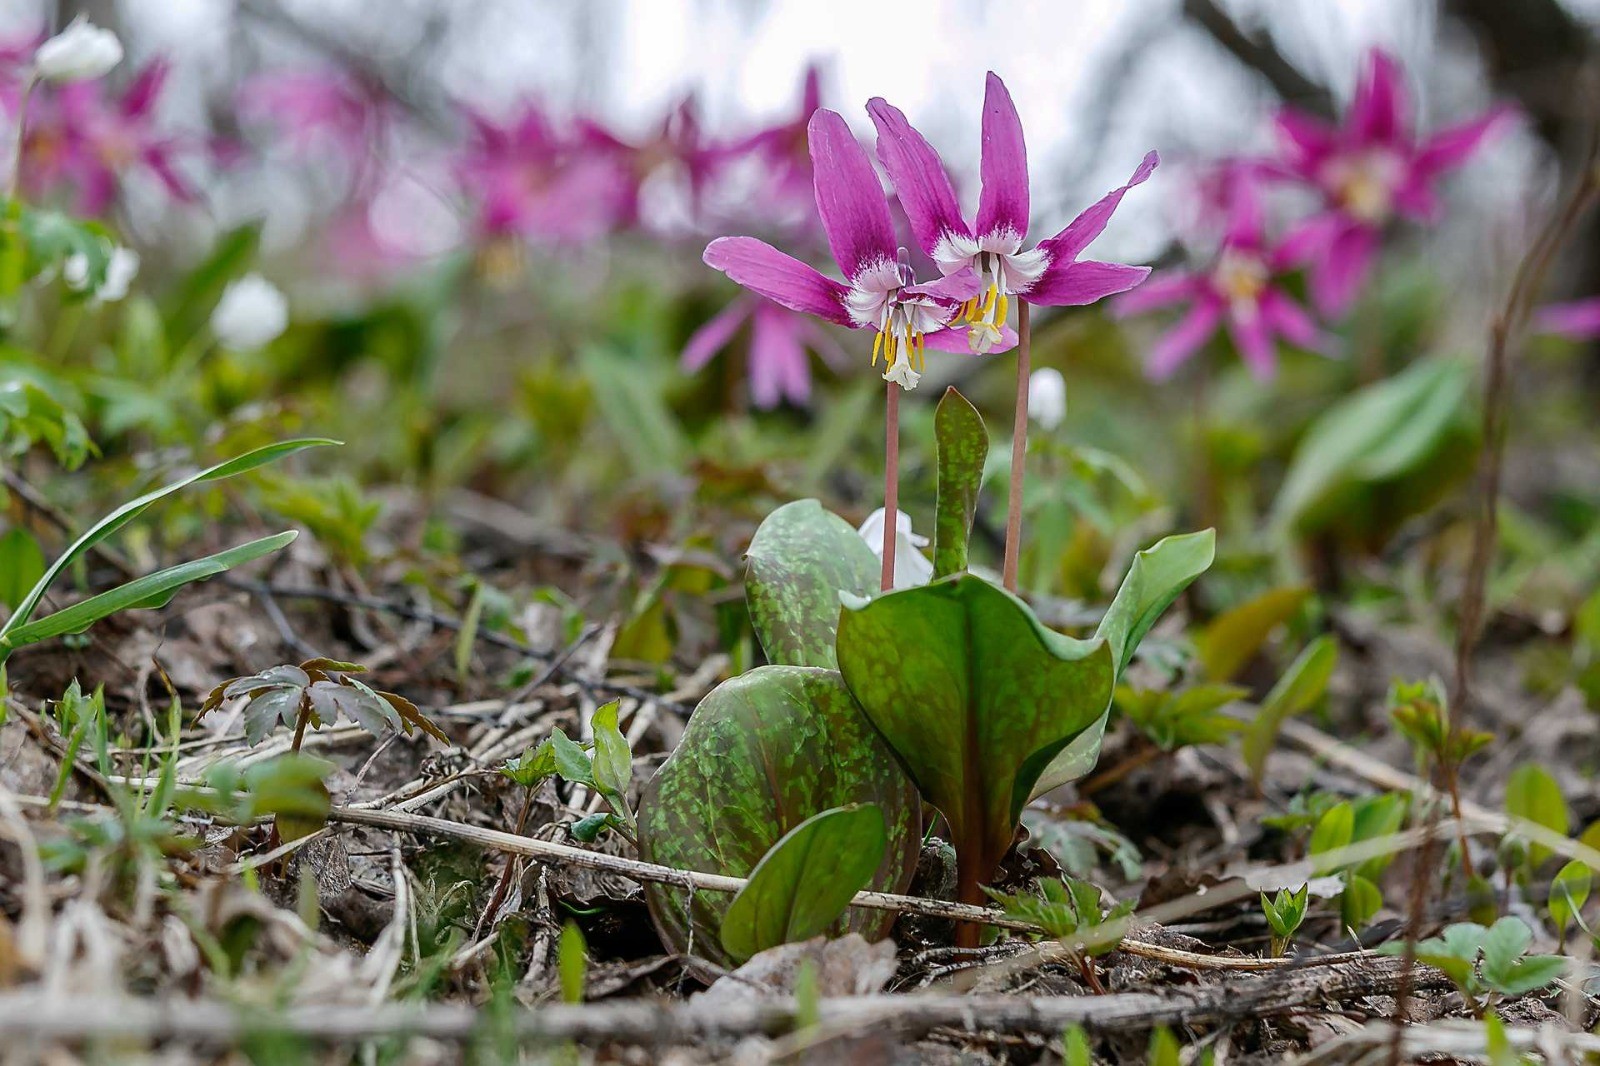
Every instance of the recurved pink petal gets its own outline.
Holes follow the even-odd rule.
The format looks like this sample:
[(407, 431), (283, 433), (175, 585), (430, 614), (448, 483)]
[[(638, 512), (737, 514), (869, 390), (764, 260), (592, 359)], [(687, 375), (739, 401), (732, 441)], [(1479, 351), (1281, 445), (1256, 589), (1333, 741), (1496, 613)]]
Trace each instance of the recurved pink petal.
[(906, 286), (904, 291), (909, 296), (927, 296), (937, 300), (948, 301), (964, 301), (980, 293), (983, 289), (982, 280), (974, 269), (969, 266), (929, 283)]
[(1349, 120), (1351, 132), (1358, 142), (1368, 144), (1392, 143), (1404, 139), (1408, 133), (1411, 106), (1404, 73), (1396, 59), (1384, 50), (1375, 48), (1368, 53), (1366, 66), (1352, 102)]
[[(926, 335), (926, 347), (938, 351), (973, 355), (967, 327), (956, 325)], [(1008, 351), (1015, 347), (1018, 342), (1018, 336), (1015, 330), (1009, 326), (1003, 326), (1000, 339), (989, 348), (986, 354), (996, 354)]]
[(702, 368), (710, 359), (727, 345), (745, 319), (750, 316), (755, 306), (749, 298), (742, 297), (735, 300), (700, 327), (687, 341), (681, 356), (680, 365), (683, 370), (693, 372)]
[(1269, 288), (1262, 295), (1259, 306), (1261, 315), (1272, 330), (1296, 346), (1331, 356), (1335, 353), (1333, 339), (1321, 330), (1308, 311), (1292, 298), (1279, 289)]
[(1514, 107), (1507, 105), (1494, 108), (1472, 119), (1440, 130), (1425, 141), (1413, 164), (1416, 170), (1426, 175), (1433, 176), (1462, 165), (1489, 135), (1503, 129), (1517, 113)]
[(1327, 211), (1312, 216), (1299, 223), (1285, 235), (1269, 257), (1269, 263), (1274, 270), (1281, 270), (1293, 266), (1299, 266), (1325, 253), (1327, 249), (1349, 224), (1347, 216), (1337, 211)]
[(1378, 233), (1372, 227), (1350, 221), (1334, 238), (1323, 255), (1313, 260), (1310, 265), (1310, 288), (1314, 305), (1324, 318), (1333, 318), (1343, 314), (1354, 301), (1370, 272), (1378, 246)]
[(757, 239), (748, 237), (725, 237), (712, 241), (702, 257), (709, 266), (722, 271), (739, 284), (791, 310), (811, 314), (842, 325), (852, 324), (843, 302), (847, 287), (823, 275), (810, 266)]
[(1254, 314), (1244, 317), (1231, 313), (1228, 318), (1228, 330), (1241, 357), (1253, 375), (1259, 380), (1268, 380), (1274, 376), (1276, 368), (1276, 349), (1270, 326), (1258, 307)]
[(1337, 134), (1334, 128), (1321, 119), (1296, 109), (1286, 107), (1279, 110), (1273, 119), (1281, 140), (1294, 158), (1298, 170), (1304, 175), (1335, 149), (1337, 143)]
[(749, 361), (749, 376), (752, 402), (760, 409), (771, 409), (781, 402), (791, 378), (793, 365), (798, 364), (804, 374), (806, 369), (806, 357), (796, 329), (797, 322), (790, 314), (773, 311), (758, 311), (753, 319)]
[(1575, 340), (1591, 340), (1600, 337), (1600, 296), (1581, 300), (1547, 305), (1535, 311), (1532, 322), (1534, 328), (1537, 332), (1556, 335)]
[(878, 132), (877, 153), (888, 174), (916, 238), (923, 250), (932, 256), (941, 239), (948, 234), (971, 235), (962, 216), (955, 190), (937, 153), (921, 134), (911, 126), (904, 114), (881, 98), (873, 98), (866, 107)]
[(1121, 318), (1168, 306), (1195, 298), (1198, 294), (1201, 284), (1200, 279), (1192, 272), (1181, 270), (1170, 270), (1157, 275), (1113, 301), (1112, 311), (1115, 316)]
[(1152, 273), (1149, 267), (1091, 261), (1065, 262), (1053, 261), (1030, 290), (1023, 295), (1032, 303), (1049, 306), (1078, 306), (1091, 304), (1107, 296), (1132, 290)]
[(987, 74), (982, 126), (981, 161), (981, 191), (975, 232), (985, 235), (999, 231), (1013, 231), (1020, 239), (1028, 230), (1030, 207), (1026, 148), (1020, 119), (1008, 90), (996, 73)]
[(823, 108), (815, 112), (808, 125), (809, 146), (814, 170), (814, 191), (819, 213), (834, 258), (848, 278), (855, 278), (866, 265), (886, 259), (894, 262), (898, 249), (884, 192), (868, 156), (840, 114)]
[(1087, 246), (1101, 234), (1128, 190), (1144, 182), (1159, 164), (1158, 152), (1148, 152), (1127, 183), (1108, 193), (1080, 214), (1067, 226), (1053, 237), (1043, 243), (1048, 249), (1054, 262), (1075, 260)]
[(1146, 364), (1146, 374), (1157, 381), (1169, 376), (1186, 361), (1214, 334), (1223, 310), (1222, 301), (1202, 297), (1176, 325), (1159, 339), (1149, 352)]

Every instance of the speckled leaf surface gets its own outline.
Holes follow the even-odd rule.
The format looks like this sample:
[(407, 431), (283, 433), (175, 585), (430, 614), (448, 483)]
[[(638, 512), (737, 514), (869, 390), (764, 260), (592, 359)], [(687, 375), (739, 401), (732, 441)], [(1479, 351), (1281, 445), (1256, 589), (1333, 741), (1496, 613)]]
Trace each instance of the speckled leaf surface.
[(841, 671), (852, 694), (901, 759), (926, 798), (946, 816), (962, 873), (961, 898), (981, 901), (977, 885), (988, 878), (1012, 842), (1019, 813), (1038, 775), (1058, 752), (1099, 718), (1111, 697), (1114, 673), (1111, 648), (1104, 641), (1079, 641), (1048, 630), (1022, 601), (976, 576), (962, 576), (848, 605), (840, 620), (838, 648)]
[(786, 943), (800, 942), (828, 932), (846, 911), (852, 897), (866, 885), (882, 864), (889, 839), (882, 812), (875, 804), (859, 804), (818, 812), (787, 833), (756, 865), (745, 888), (735, 895), (722, 920), (721, 943), (731, 956), (742, 962), (759, 952)]
[(987, 434), (979, 412), (953, 387), (949, 387), (936, 408), (935, 423), (937, 466), (937, 494), (933, 576), (935, 580), (967, 570), (969, 541), (988, 448)]
[[(638, 815), (638, 842), (642, 859), (684, 869), (746, 877), (775, 843), (809, 817), (834, 807), (870, 803), (880, 807), (888, 831), (885, 854), (866, 887), (895, 893), (908, 887), (920, 847), (920, 800), (913, 785), (851, 697), (837, 672), (813, 668), (768, 665), (726, 682), (707, 695), (694, 712), (678, 746), (645, 787)], [(694, 892), (692, 923), (688, 890), (654, 884), (645, 889), (650, 910), (665, 943), (675, 951), (692, 951), (694, 955), (725, 966), (733, 961), (720, 942), (720, 926), (732, 898), (726, 893)], [(886, 934), (894, 915), (865, 910), (851, 912), (834, 928), (876, 939)]]
[(868, 596), (879, 588), (880, 564), (869, 546), (849, 524), (809, 498), (787, 504), (770, 513), (758, 528), (747, 553), (746, 596), (752, 624), (770, 663), (836, 669), (835, 636), (839, 613), (839, 591)]
[[(1146, 634), (1182, 591), (1211, 565), (1215, 552), (1215, 532), (1209, 530), (1167, 537), (1148, 549), (1138, 552), (1113, 601), (1094, 634), (1111, 647), (1118, 678)], [(1032, 789), (1035, 797), (1087, 774), (1097, 763), (1109, 708), (1109, 703), (1093, 726), (1062, 750), (1051, 762)]]

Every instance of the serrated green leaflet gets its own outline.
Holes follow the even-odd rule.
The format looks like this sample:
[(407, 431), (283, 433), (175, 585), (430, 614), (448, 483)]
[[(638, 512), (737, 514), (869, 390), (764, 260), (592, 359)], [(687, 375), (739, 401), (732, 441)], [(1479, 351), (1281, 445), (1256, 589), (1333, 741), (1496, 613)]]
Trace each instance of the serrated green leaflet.
[(746, 595), (751, 621), (768, 660), (774, 664), (836, 669), (835, 637), (839, 614), (839, 591), (865, 596), (879, 589), (880, 564), (869, 546), (849, 524), (810, 499), (790, 503), (773, 511), (759, 526), (747, 553)]
[(949, 387), (940, 402), (934, 415), (938, 474), (933, 569), (934, 580), (967, 571), (970, 535), (988, 449), (986, 430), (978, 411), (953, 387)]
[[(887, 848), (867, 886), (896, 893), (908, 887), (921, 844), (920, 799), (885, 743), (858, 708), (836, 672), (812, 668), (769, 665), (721, 684), (698, 705), (678, 746), (644, 789), (638, 815), (638, 844), (642, 859), (683, 869), (745, 877), (783, 836), (815, 814), (840, 806), (873, 803), (881, 809), (887, 829)], [(673, 950), (692, 952), (722, 966), (734, 961), (720, 941), (722, 919), (731, 902), (725, 894), (704, 892), (691, 893), (677, 886), (653, 885), (645, 888), (651, 914), (666, 944)], [(845, 918), (841, 928), (875, 939), (888, 932), (892, 914), (856, 910)]]
[(1114, 673), (1111, 647), (1104, 641), (1077, 641), (1045, 628), (1021, 600), (973, 575), (961, 576), (847, 605), (839, 624), (838, 651), (842, 676), (861, 707), (900, 758), (926, 798), (944, 814), (958, 855), (959, 895), (964, 902), (983, 903), (982, 888), (1012, 842), (1020, 811), (1040, 773), (1057, 753), (1099, 718), (1110, 701)]
[(825, 933), (843, 915), (852, 897), (868, 883), (883, 861), (888, 839), (882, 812), (875, 804), (859, 804), (817, 813), (788, 832), (756, 865), (745, 888), (736, 894), (723, 919), (720, 943), (732, 957), (742, 962), (759, 952), (784, 943), (799, 942)]
[[(1143, 638), (1182, 591), (1211, 565), (1215, 552), (1215, 533), (1211, 530), (1170, 536), (1137, 554), (1114, 599), (1094, 634), (1111, 647), (1116, 674), (1119, 678)], [(1096, 722), (1053, 759), (1034, 786), (1034, 797), (1089, 773), (1098, 760), (1109, 707), (1105, 707)]]

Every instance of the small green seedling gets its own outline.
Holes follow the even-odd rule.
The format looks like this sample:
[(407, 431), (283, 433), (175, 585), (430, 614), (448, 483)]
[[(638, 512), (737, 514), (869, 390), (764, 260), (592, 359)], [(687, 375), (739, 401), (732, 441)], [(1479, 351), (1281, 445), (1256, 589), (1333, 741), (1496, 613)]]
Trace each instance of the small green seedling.
[(1119, 686), (1115, 692), (1115, 705), (1161, 751), (1170, 752), (1182, 747), (1221, 743), (1243, 728), (1243, 722), (1222, 711), (1224, 707), (1245, 697), (1249, 690), (1230, 684), (1201, 684), (1177, 691), (1135, 689), (1129, 686)]
[(1396, 727), (1411, 745), (1419, 772), (1424, 772), (1431, 766), (1459, 766), (1468, 758), (1488, 745), (1494, 738), (1490, 733), (1463, 727), (1452, 730), (1445, 691), (1437, 678), (1419, 682), (1396, 682), (1389, 693), (1390, 716)]
[(1592, 876), (1590, 868), (1580, 860), (1573, 860), (1562, 867), (1551, 883), (1548, 902), (1551, 925), (1556, 929), (1561, 950), (1565, 951), (1569, 927), (1575, 924), (1588, 933), (1580, 912), (1591, 894)]
[[(1416, 947), (1416, 960), (1443, 971), (1456, 985), (1474, 1015), (1481, 1018), (1497, 998), (1517, 996), (1546, 987), (1564, 974), (1569, 961), (1560, 955), (1527, 955), (1533, 934), (1520, 919), (1505, 916), (1488, 928), (1474, 923), (1459, 923), (1446, 927), (1440, 936), (1422, 941)], [(1405, 945), (1391, 942), (1380, 949), (1390, 955), (1401, 955)]]
[(1271, 952), (1274, 957), (1282, 956), (1305, 917), (1309, 895), (1309, 884), (1304, 884), (1297, 890), (1279, 889), (1275, 898), (1269, 899), (1265, 892), (1261, 893), (1261, 905), (1272, 933)]
[(1109, 908), (1103, 907), (1101, 889), (1089, 882), (1072, 878), (1039, 881), (1036, 893), (1008, 894), (986, 889), (987, 893), (1002, 906), (1007, 917), (1038, 925), (1049, 936), (1061, 942), (1077, 962), (1085, 982), (1097, 993), (1104, 994), (1093, 960), (1116, 949), (1126, 936), (1129, 916), (1135, 907), (1132, 901), (1116, 903)]
[(618, 830), (631, 841), (635, 833), (635, 818), (626, 798), (632, 782), (632, 750), (617, 724), (619, 701), (612, 701), (596, 709), (592, 720), (594, 736), (593, 744), (586, 748), (557, 730), (537, 746), (506, 762), (500, 769), (501, 773), (528, 791), (530, 800), (533, 788), (549, 777), (555, 776), (592, 789), (605, 801), (611, 810), (590, 814), (572, 824), (568, 829), (574, 839), (591, 844), (607, 829)]
[(196, 720), (221, 706), (226, 700), (247, 697), (243, 717), (247, 744), (255, 746), (281, 724), (295, 729), (293, 750), (297, 752), (307, 725), (320, 729), (343, 716), (379, 738), (391, 730), (409, 735), (417, 728), (447, 746), (451, 739), (407, 699), (397, 694), (373, 689), (353, 675), (365, 672), (364, 665), (318, 657), (299, 664), (274, 666), (253, 675), (230, 679), (214, 688), (196, 716)]

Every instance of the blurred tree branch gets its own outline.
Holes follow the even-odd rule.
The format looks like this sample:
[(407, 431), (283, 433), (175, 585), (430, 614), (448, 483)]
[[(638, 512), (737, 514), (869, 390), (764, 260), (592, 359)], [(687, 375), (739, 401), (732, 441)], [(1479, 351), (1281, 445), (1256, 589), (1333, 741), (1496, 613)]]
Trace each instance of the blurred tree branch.
[(1311, 112), (1328, 117), (1332, 116), (1332, 98), (1327, 88), (1311, 80), (1289, 61), (1268, 40), (1259, 40), (1248, 34), (1212, 0), (1183, 0), (1183, 15), (1204, 30), (1241, 63), (1262, 75), (1283, 99)]
[(1593, 52), (1594, 36), (1557, 0), (1445, 0), (1444, 9), (1476, 37), (1496, 88), (1515, 97), (1534, 120), (1542, 138), (1558, 151), (1576, 148), (1577, 135), (1590, 123), (1575, 90), (1584, 61)]

